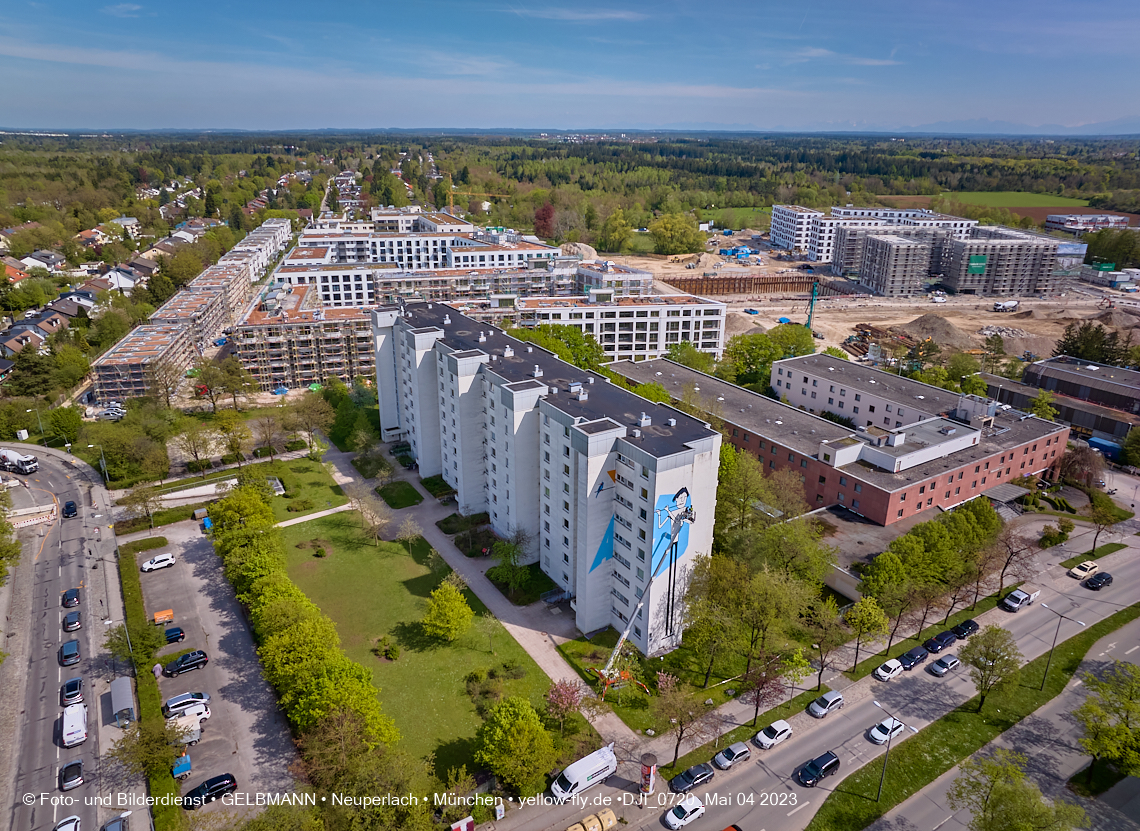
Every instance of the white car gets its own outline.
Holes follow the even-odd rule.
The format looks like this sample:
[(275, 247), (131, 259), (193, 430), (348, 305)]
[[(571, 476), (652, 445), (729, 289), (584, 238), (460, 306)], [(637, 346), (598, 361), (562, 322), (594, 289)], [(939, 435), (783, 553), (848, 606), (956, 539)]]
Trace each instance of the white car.
[(905, 729), (905, 724), (889, 716), (869, 731), (868, 738), (873, 742), (880, 745), (885, 744), (887, 741), (896, 737)]
[(192, 717), (201, 720), (209, 719), (212, 714), (207, 704), (201, 703), (190, 706), (179, 713), (179, 717)]
[(664, 820), (666, 826), (671, 829), (679, 829), (683, 827), (704, 814), (706, 808), (697, 796), (691, 794), (666, 813)]
[(165, 553), (156, 556), (143, 563), (141, 567), (141, 571), (148, 572), (172, 566), (176, 563), (175, 555), (171, 553)]
[(890, 659), (873, 671), (874, 677), (882, 681), (887, 682), (899, 675), (904, 671), (902, 664), (896, 659)]
[(1085, 561), (1073, 567), (1068, 571), (1068, 575), (1079, 580), (1083, 580), (1096, 574), (1099, 570), (1099, 566), (1097, 562), (1093, 561)]
[(932, 302), (937, 303), (947, 303), (947, 298), (940, 296), (932, 296)]
[(61, 820), (53, 827), (53, 831), (80, 831), (81, 825), (81, 818), (77, 815), (72, 815)]
[(783, 720), (778, 720), (755, 735), (754, 742), (761, 748), (767, 750), (786, 740), (792, 733), (792, 729), (789, 723)]

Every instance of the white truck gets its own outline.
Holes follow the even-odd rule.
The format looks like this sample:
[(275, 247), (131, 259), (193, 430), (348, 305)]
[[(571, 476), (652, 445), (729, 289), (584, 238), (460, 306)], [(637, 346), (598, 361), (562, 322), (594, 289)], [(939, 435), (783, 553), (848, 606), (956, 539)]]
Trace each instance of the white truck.
[(6, 471), (28, 474), (38, 471), (38, 459), (34, 456), (22, 454), (18, 451), (6, 448), (0, 448), (0, 468)]
[(998, 312), (1012, 312), (1017, 310), (1019, 306), (1019, 301), (1015, 300), (1011, 300), (1009, 301), (1003, 301), (995, 302), (993, 306), (993, 311)]
[(1007, 610), (1011, 612), (1016, 612), (1023, 608), (1032, 604), (1037, 600), (1041, 592), (1039, 588), (1027, 585), (1025, 585), (1020, 588), (1016, 589), (1011, 592), (1002, 600), (1000, 605)]

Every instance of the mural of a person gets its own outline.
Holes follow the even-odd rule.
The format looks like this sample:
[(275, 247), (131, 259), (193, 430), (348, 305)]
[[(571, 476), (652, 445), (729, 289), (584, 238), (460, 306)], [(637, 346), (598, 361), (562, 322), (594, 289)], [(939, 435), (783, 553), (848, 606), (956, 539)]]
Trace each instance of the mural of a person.
[(673, 633), (675, 612), (677, 604), (677, 579), (678, 539), (686, 523), (692, 524), (695, 520), (695, 509), (690, 503), (691, 498), (687, 488), (683, 487), (674, 494), (672, 501), (657, 510), (657, 527), (662, 528), (668, 523), (670, 527), (670, 535), (665, 557), (661, 561), (654, 573), (654, 578), (667, 560), (669, 567), (666, 602), (666, 633), (671, 637)]

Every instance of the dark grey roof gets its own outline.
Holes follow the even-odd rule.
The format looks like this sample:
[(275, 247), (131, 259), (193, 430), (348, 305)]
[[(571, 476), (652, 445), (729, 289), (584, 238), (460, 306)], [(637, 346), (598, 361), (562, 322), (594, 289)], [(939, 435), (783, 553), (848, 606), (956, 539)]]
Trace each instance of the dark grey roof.
[[(658, 458), (688, 451), (690, 443), (716, 436), (706, 423), (679, 411), (671, 406), (648, 401), (619, 386), (612, 384), (602, 375), (577, 368), (538, 346), (521, 341), (486, 323), (470, 319), (454, 308), (440, 303), (410, 303), (405, 306), (404, 319), (415, 329), (444, 331), (442, 343), (458, 352), (469, 350), (494, 356), (494, 360), (483, 365), (483, 371), (492, 372), (508, 383), (538, 381), (552, 389), (545, 397), (546, 402), (580, 422), (592, 422), (607, 418), (628, 429), (625, 441)], [(638, 421), (643, 412), (652, 420), (650, 425), (639, 428)], [(577, 393), (570, 393), (570, 386), (577, 383), (586, 396), (583, 401)], [(543, 375), (536, 379), (534, 373), (537, 364)], [(514, 352), (511, 356), (503, 355), (508, 346)], [(640, 429), (640, 437), (633, 436), (632, 429)], [(675, 425), (669, 425), (666, 419), (675, 419)], [(444, 322), (445, 315), (451, 318), (449, 323)], [(487, 339), (480, 342), (480, 333)]]
[(1080, 360), (1066, 356), (1060, 356), (1031, 364), (1026, 373), (1068, 380), (1095, 389), (1140, 399), (1140, 371)]
[(774, 367), (801, 368), (818, 375), (825, 374), (829, 378), (837, 378), (854, 390), (872, 393), (889, 401), (893, 401), (935, 413), (950, 413), (958, 407), (959, 394), (896, 374), (877, 369), (855, 362), (841, 359), (819, 353), (774, 362)]
[(1018, 486), (1008, 483), (1002, 483), (984, 491), (983, 495), (995, 501), (1005, 503), (1011, 502), (1031, 492), (1030, 489)]

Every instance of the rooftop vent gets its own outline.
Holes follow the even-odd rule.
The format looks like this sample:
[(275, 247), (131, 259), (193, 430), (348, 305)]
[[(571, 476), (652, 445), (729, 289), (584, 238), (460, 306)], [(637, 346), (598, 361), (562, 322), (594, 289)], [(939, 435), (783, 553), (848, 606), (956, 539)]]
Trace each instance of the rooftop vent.
[(587, 379), (587, 383), (589, 384), (593, 384), (595, 380), (593, 376), (588, 376)]
[(505, 358), (514, 356), (514, 351), (512, 347), (508, 345), (508, 346), (504, 348), (503, 353), (503, 357)]
[(582, 383), (578, 381), (574, 381), (569, 384), (569, 390), (572, 394), (580, 391), (582, 387)]
[(918, 400), (924, 400), (925, 396), (923, 395), (917, 395), (914, 397)]
[(487, 341), (486, 340), (486, 336), (484, 332), (480, 330), (478, 337), (478, 342), (482, 343)]
[(526, 348), (526, 352), (528, 353), (532, 353), (533, 351), (533, 346), (528, 345)]
[(667, 425), (671, 427), (675, 427), (677, 423), (676, 419), (674, 418), (668, 418), (666, 421)]
[(835, 371), (835, 368), (831, 366), (829, 366), (828, 369), (828, 371)]
[(584, 401), (588, 400), (588, 392), (580, 389), (577, 394), (577, 400)]
[(449, 315), (445, 314), (443, 321), (444, 326), (445, 325), (451, 324), (451, 320)]
[(637, 421), (639, 427), (648, 427), (651, 423), (651, 418), (643, 411)]
[(641, 430), (636, 428), (633, 428), (631, 432), (632, 432), (632, 436), (635, 438), (640, 438), (641, 436)]
[(654, 374), (658, 377), (661, 377), (663, 373), (659, 371)]
[(534, 365), (533, 377), (538, 378), (543, 376), (543, 371), (539, 365)]
[(943, 426), (939, 432), (943, 434), (948, 436), (952, 435), (956, 433), (956, 428), (951, 426)]
[(432, 303), (428, 303), (427, 307), (430, 311), (433, 307), (433, 305)]

